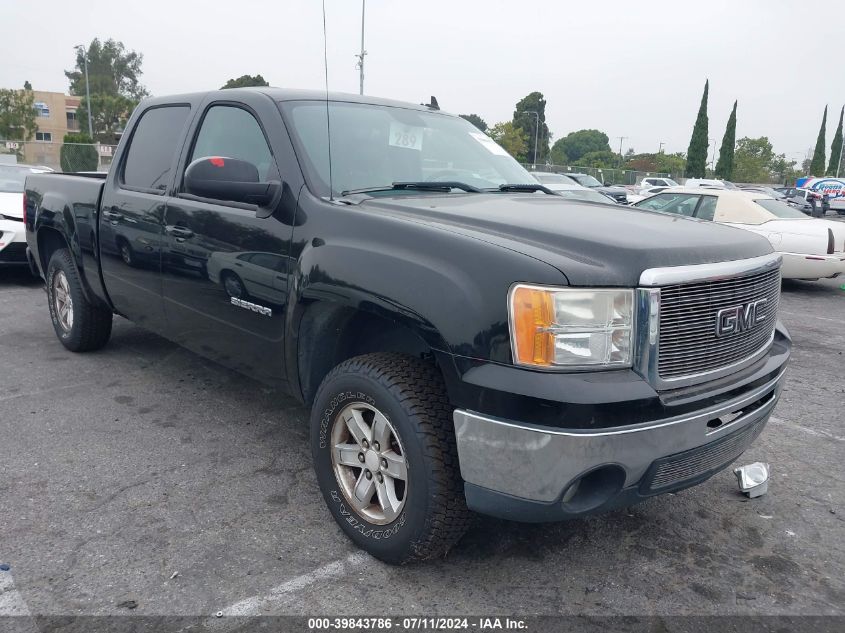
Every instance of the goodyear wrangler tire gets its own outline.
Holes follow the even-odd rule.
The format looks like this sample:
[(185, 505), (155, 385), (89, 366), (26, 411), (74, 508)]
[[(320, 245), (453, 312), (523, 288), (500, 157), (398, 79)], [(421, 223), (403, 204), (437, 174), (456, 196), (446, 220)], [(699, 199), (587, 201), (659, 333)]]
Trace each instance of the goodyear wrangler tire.
[(70, 351), (79, 352), (93, 351), (102, 348), (109, 340), (112, 328), (112, 313), (90, 303), (83, 292), (80, 278), (68, 249), (63, 248), (55, 251), (51, 257), (47, 267), (46, 278), (47, 293), (51, 319), (57, 336), (62, 344)]
[(330, 511), (346, 535), (368, 553), (388, 563), (401, 564), (442, 556), (461, 538), (470, 523), (470, 514), (466, 507), (460, 475), (452, 419), (452, 411), (441, 376), (434, 365), (412, 357), (396, 354), (377, 353), (361, 356), (345, 361), (330, 372), (318, 390), (311, 413), (311, 436), (314, 465), (320, 487)]

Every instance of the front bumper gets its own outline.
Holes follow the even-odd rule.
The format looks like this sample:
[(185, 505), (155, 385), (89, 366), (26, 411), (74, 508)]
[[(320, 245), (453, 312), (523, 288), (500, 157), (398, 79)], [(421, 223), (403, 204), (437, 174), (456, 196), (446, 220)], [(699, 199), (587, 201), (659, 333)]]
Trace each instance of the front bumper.
[(12, 220), (0, 219), (0, 265), (13, 264), (27, 265), (26, 250), (26, 239), (24, 223)]
[(454, 417), (459, 459), (468, 507), (478, 512), (513, 520), (532, 522), (563, 520), (632, 504), (651, 496), (686, 488), (704, 481), (736, 459), (762, 431), (780, 396), (789, 347), (788, 335), (779, 333), (769, 355), (741, 374), (714, 381), (719, 387), (703, 385), (660, 396), (668, 402), (694, 400), (695, 406), (684, 405), (681, 413), (631, 424), (598, 428), (564, 428), (509, 419), (466, 409), (456, 409)]

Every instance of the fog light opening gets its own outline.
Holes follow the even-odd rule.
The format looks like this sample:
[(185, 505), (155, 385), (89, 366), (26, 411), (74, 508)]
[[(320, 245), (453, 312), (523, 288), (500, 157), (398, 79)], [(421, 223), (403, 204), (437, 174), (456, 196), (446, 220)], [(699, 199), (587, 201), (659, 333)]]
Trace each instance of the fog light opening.
[(562, 498), (562, 504), (565, 510), (574, 513), (586, 512), (597, 508), (603, 505), (621, 491), (626, 477), (624, 469), (617, 465), (606, 465), (588, 472), (572, 482), (566, 489)]
[(760, 462), (742, 466), (737, 468), (733, 471), (737, 478), (740, 491), (750, 498), (759, 497), (767, 492), (767, 484), (770, 471), (769, 464)]

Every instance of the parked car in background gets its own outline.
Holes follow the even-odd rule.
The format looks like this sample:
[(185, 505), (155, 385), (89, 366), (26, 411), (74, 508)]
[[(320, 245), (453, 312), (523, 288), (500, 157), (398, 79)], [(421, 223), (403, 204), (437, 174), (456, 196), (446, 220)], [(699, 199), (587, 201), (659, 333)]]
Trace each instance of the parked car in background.
[(615, 203), (614, 199), (604, 194), (589, 188), (580, 185), (574, 180), (562, 174), (543, 172), (529, 172), (542, 184), (547, 188), (561, 196), (566, 198), (590, 202), (603, 203)]
[[(815, 200), (815, 207), (820, 210), (822, 215), (826, 214), (830, 209), (830, 202), (828, 198), (819, 192), (799, 188), (794, 190), (794, 193), (784, 201), (808, 215), (812, 215), (813, 211), (813, 200)], [(845, 211), (840, 211), (840, 213), (845, 213)]]
[(603, 194), (607, 195), (619, 204), (628, 205), (627, 193), (628, 193), (623, 187), (607, 185), (603, 184), (595, 178), (587, 174), (579, 173), (567, 173), (566, 175), (572, 179), (578, 184), (598, 191)]
[(692, 188), (696, 187), (730, 189), (735, 190), (739, 189), (733, 182), (717, 179), (691, 178), (686, 180), (683, 186), (685, 187)]
[(792, 197), (798, 189), (793, 186), (786, 186), (782, 187), (774, 187), (774, 190), (782, 194), (786, 198)]
[(832, 209), (836, 211), (841, 215), (845, 215), (845, 179), (834, 177), (803, 177), (796, 180), (796, 186), (801, 190), (805, 189), (822, 196), (828, 209)]
[(770, 196), (775, 199), (783, 200), (787, 197), (783, 193), (772, 187), (761, 185), (743, 185), (739, 187), (743, 191), (762, 193)]
[(13, 265), (26, 265), (26, 239), (23, 221), (24, 187), (27, 175), (53, 171), (46, 167), (15, 164), (0, 164), (0, 266)]
[(639, 186), (644, 189), (655, 187), (666, 187), (679, 186), (679, 183), (668, 177), (656, 177), (652, 176), (650, 177), (645, 177), (640, 181)]
[(640, 188), (637, 193), (628, 193), (628, 200), (629, 204), (634, 204), (646, 198), (671, 188), (666, 186), (654, 186), (652, 187)]
[(754, 192), (731, 191), (722, 189), (676, 188), (653, 196), (635, 205), (640, 209), (680, 215), (705, 221), (712, 221), (750, 231), (766, 237), (783, 258), (782, 278), (811, 280), (836, 277), (845, 273), (845, 223), (810, 218), (782, 201)]

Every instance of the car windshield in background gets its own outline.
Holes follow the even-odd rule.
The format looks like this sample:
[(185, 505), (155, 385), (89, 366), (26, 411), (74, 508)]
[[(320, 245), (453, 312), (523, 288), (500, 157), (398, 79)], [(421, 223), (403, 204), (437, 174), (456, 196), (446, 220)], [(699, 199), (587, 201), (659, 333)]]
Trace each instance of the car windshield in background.
[(554, 192), (565, 198), (607, 204), (615, 204), (610, 198), (600, 193), (587, 189), (570, 189), (568, 190), (557, 190)]
[(779, 218), (786, 219), (808, 219), (807, 215), (800, 211), (779, 200), (769, 199), (757, 199), (753, 201), (774, 215)]
[[(348, 191), (379, 188), (390, 189), (393, 183), (454, 182), (481, 189), (495, 189), (504, 184), (537, 184), (536, 180), (488, 136), (463, 119), (443, 114), (389, 106), (339, 102), (309, 101), (282, 102), (281, 107), (291, 122), (290, 129), (314, 190), (327, 197), (330, 187), (335, 195)], [(420, 187), (391, 192), (390, 195), (420, 194)], [(331, 130), (331, 145), (329, 150), (327, 127), (327, 109)]]
[(579, 184), (572, 178), (561, 174), (553, 173), (543, 173), (533, 172), (532, 174), (541, 184), (564, 184), (568, 185)]
[(577, 181), (577, 183), (583, 186), (590, 187), (599, 187), (603, 184), (595, 178), (589, 175), (570, 175), (569, 177)]
[(28, 174), (33, 173), (29, 169), (17, 167), (8, 167), (0, 166), (0, 192), (5, 193), (23, 193), (25, 180)]

